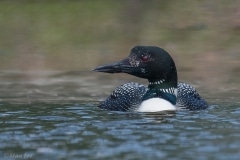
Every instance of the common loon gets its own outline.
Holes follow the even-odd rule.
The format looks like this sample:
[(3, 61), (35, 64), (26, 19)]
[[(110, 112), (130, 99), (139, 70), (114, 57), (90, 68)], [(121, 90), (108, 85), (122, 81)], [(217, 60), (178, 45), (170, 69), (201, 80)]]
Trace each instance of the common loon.
[(178, 82), (176, 66), (172, 58), (166, 51), (161, 48), (153, 46), (135, 46), (131, 51), (130, 55), (126, 58), (120, 61), (110, 64), (98, 67), (94, 69), (94, 71), (110, 73), (125, 73), (136, 76), (141, 78), (148, 79), (149, 83), (148, 87), (134, 82), (124, 84), (116, 88), (113, 92), (105, 101), (101, 102), (99, 106), (100, 108), (115, 111), (130, 111), (149, 112), (153, 112), (167, 110), (176, 110), (179, 108), (185, 108), (191, 110), (207, 109), (208, 105), (205, 101), (197, 92), (192, 86), (186, 83)]

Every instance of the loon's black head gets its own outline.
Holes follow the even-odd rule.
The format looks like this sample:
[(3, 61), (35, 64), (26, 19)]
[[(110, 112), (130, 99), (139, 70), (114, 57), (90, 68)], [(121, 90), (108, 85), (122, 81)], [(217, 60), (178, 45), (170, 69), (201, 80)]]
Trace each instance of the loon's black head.
[(152, 84), (158, 84), (164, 81), (166, 83), (170, 85), (175, 88), (177, 88), (177, 72), (174, 61), (171, 57), (166, 51), (161, 48), (153, 46), (135, 46), (131, 51), (130, 55), (126, 58), (120, 61), (111, 64), (100, 66), (94, 69), (94, 71), (110, 73), (126, 73), (142, 78), (148, 79), (151, 85)]

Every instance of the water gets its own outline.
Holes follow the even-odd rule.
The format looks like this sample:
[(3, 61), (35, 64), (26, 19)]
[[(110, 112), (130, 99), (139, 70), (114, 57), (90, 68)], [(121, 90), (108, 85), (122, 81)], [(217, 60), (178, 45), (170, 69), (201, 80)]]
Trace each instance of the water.
[[(28, 73), (7, 71), (9, 72), (1, 72), (1, 86), (0, 93), (1, 98), (0, 149), (0, 155), (1, 159), (157, 159), (197, 159), (201, 160), (214, 159), (239, 159), (240, 155), (240, 132), (240, 115), (238, 91), (233, 91), (225, 93), (220, 92), (213, 94), (203, 87), (197, 87), (198, 91), (203, 95), (210, 104), (210, 106), (207, 110), (197, 111), (184, 111), (157, 113), (134, 113), (112, 112), (100, 110), (97, 106), (98, 102), (106, 97), (117, 85), (137, 79), (124, 75), (93, 74), (92, 72), (48, 72)], [(227, 99), (223, 96), (230, 95)], [(145, 83), (145, 81), (139, 81)]]

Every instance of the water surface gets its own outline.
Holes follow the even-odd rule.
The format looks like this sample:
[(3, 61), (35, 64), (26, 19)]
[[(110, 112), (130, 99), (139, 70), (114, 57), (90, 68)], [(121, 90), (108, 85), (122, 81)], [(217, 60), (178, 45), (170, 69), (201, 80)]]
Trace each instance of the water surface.
[(219, 92), (213, 93), (203, 86), (197, 86), (198, 91), (206, 98), (210, 105), (208, 109), (200, 111), (188, 111), (184, 110), (175, 112), (155, 113), (134, 113), (112, 112), (101, 110), (96, 105), (107, 96), (119, 84), (131, 81), (138, 81), (142, 83), (147, 83), (143, 80), (140, 81), (130, 76), (120, 75), (94, 74), (90, 72), (45, 72), (37, 73), (9, 72), (1, 72), (1, 111), (0, 116), (1, 122), (0, 141), (1, 145), (0, 154), (1, 159), (116, 159), (198, 159), (202, 160), (209, 159), (238, 159), (240, 156), (240, 132), (240, 123), (239, 119), (240, 115), (238, 91)]

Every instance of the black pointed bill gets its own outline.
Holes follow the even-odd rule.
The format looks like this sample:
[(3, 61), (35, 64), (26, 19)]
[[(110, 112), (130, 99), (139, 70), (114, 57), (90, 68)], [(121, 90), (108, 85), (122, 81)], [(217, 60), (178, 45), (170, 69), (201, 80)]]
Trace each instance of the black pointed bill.
[(93, 69), (93, 71), (101, 72), (112, 73), (128, 73), (130, 74), (134, 72), (135, 68), (136, 67), (131, 66), (130, 62), (129, 64), (129, 60), (127, 57), (126, 59), (113, 63), (97, 67), (98, 68)]

